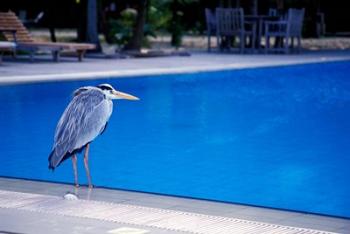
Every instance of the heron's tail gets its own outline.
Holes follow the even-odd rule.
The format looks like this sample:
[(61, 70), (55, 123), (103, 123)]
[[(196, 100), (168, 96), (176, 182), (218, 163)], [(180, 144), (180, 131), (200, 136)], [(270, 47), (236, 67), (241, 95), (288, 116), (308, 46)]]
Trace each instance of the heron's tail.
[(73, 155), (73, 154), (78, 151), (73, 151), (72, 153), (68, 152), (65, 152), (62, 148), (58, 146), (53, 149), (48, 158), (49, 165), (48, 166), (49, 169), (53, 170), (57, 167), (64, 161)]
[(65, 161), (64, 155), (65, 155), (59, 147), (55, 147), (50, 154), (48, 158), (49, 165), (48, 166), (49, 169), (53, 170), (60, 165), (60, 164), (64, 159)]
[(54, 170), (56, 166), (54, 166), (53, 160), (54, 162), (53, 158), (55, 157), (55, 148), (50, 154), (48, 160), (49, 163), (48, 168), (53, 171), (54, 171)]

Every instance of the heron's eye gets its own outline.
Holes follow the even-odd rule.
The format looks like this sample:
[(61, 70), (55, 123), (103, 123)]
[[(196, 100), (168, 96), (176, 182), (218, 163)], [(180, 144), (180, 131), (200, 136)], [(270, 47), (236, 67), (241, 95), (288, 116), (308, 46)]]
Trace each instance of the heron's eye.
[(113, 90), (112, 87), (111, 87), (107, 85), (100, 85), (96, 87), (100, 88), (102, 90), (109, 90), (107, 91)]

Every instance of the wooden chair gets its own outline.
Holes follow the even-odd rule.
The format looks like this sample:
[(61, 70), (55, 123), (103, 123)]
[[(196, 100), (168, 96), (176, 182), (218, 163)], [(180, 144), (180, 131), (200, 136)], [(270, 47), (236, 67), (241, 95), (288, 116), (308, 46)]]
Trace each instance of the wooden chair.
[(316, 29), (316, 34), (318, 38), (319, 38), (325, 35), (326, 33), (325, 15), (323, 12), (317, 12), (317, 16)]
[(208, 40), (207, 45), (208, 52), (212, 51), (211, 50), (211, 36), (216, 36), (217, 32), (216, 18), (215, 13), (213, 13), (210, 9), (206, 8), (205, 9), (205, 13), (207, 29), (207, 36)]
[(278, 16), (278, 10), (274, 8), (269, 8), (268, 11), (268, 16)]
[[(265, 21), (265, 33), (266, 41), (265, 52), (274, 51), (280, 51), (285, 53), (289, 53), (290, 47), (294, 48), (294, 39), (297, 38), (297, 51), (300, 52), (301, 44), (301, 35), (302, 29), (305, 10), (303, 9), (289, 9), (287, 15), (279, 21)], [(275, 41), (278, 42), (274, 47), (270, 47), (270, 37), (275, 37)]]
[(42, 42), (34, 40), (31, 36), (28, 31), (23, 24), (16, 15), (12, 12), (0, 12), (0, 32), (5, 40), (16, 43), (17, 50), (22, 50), (30, 52), (30, 59), (33, 60), (36, 52), (40, 50), (44, 50), (52, 52), (53, 58), (55, 61), (59, 61), (60, 55), (63, 51), (72, 51), (77, 53), (78, 60), (82, 61), (86, 51), (95, 49), (97, 47), (93, 44), (83, 43), (72, 43), (50, 42)]
[[(252, 49), (255, 50), (256, 28), (256, 24), (252, 22), (244, 22), (244, 13), (242, 8), (216, 8), (217, 36), (217, 42), (220, 46), (224, 37), (227, 41), (231, 36), (231, 38), (237, 36), (239, 39), (239, 45), (240, 51), (242, 54), (245, 50), (246, 37), (249, 36), (251, 40)], [(250, 29), (247, 29), (246, 26), (250, 26)]]

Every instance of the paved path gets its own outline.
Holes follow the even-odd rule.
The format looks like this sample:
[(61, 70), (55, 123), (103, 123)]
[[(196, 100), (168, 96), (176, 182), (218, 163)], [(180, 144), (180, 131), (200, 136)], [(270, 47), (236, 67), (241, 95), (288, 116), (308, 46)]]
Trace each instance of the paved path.
[(178, 56), (151, 58), (114, 59), (98, 58), (88, 58), (82, 62), (77, 62), (75, 58), (63, 58), (62, 62), (56, 63), (51, 61), (50, 57), (41, 58), (33, 62), (29, 62), (27, 58), (23, 57), (15, 61), (6, 59), (0, 67), (0, 84), (17, 83), (41, 81), (71, 80), (82, 79), (112, 78), (117, 77), (127, 77), (139, 75), (146, 75), (193, 72), (208, 71), (228, 69), (237, 69), (257, 67), (285, 65), (345, 60), (350, 60), (350, 51), (330, 51), (326, 52), (306, 52), (301, 54), (285, 55), (244, 55), (234, 54), (202, 53), (198, 52), (194, 53), (190, 56)]
[(220, 216), (214, 216), (188, 212), (165, 209), (155, 208), (114, 203), (88, 200), (68, 200), (58, 196), (45, 195), (30, 193), (26, 193), (0, 190), (0, 208), (13, 209), (33, 212), (34, 214), (39, 213), (60, 216), (86, 218), (129, 225), (137, 225), (143, 228), (138, 230), (147, 230), (147, 228), (157, 228), (170, 231), (180, 231), (185, 233), (198, 234), (243, 234), (247, 233), (252, 234), (270, 233), (293, 234), (301, 233), (308, 234), (331, 234), (333, 233), (316, 230), (259, 222)]
[[(98, 188), (90, 190), (85, 187), (75, 188), (71, 185), (5, 178), (0, 178), (0, 230), (23, 233), (47, 233), (47, 230), (56, 230), (50, 233), (107, 233), (112, 230), (117, 230), (121, 228), (133, 228), (141, 230), (146, 230), (153, 234), (200, 233), (213, 233), (208, 228), (220, 228), (220, 222), (224, 231), (233, 227), (258, 228), (263, 226), (267, 231), (277, 227), (276, 232), (281, 229), (294, 234), (297, 230), (301, 233), (325, 233), (329, 232), (342, 233), (350, 233), (350, 220), (316, 215), (231, 204), (142, 193), (110, 189)], [(63, 200), (63, 195), (68, 192), (75, 193), (80, 197), (79, 202)], [(135, 215), (135, 219), (131, 219), (130, 215)], [(114, 215), (114, 211), (120, 215)], [(317, 232), (313, 230), (322, 230)]]

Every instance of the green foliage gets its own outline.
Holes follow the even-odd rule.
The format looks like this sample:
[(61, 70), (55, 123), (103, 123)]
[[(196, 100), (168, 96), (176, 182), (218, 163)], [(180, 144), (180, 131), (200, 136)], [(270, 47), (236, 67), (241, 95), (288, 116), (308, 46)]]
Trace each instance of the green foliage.
[(136, 17), (137, 13), (135, 9), (127, 8), (121, 12), (121, 16), (119, 19), (115, 20), (113, 19), (109, 20), (108, 25), (110, 29), (109, 33), (110, 38), (112, 38), (112, 43), (114, 43), (122, 47), (127, 44), (127, 43), (130, 39), (132, 35), (132, 31), (133, 27)]
[(176, 11), (176, 16), (173, 16), (173, 19), (170, 25), (169, 30), (171, 32), (172, 36), (171, 41), (171, 45), (177, 48), (181, 46), (182, 42), (182, 39), (184, 32), (183, 26), (181, 24), (179, 19), (183, 16), (183, 12), (181, 11)]
[(167, 3), (168, 3), (167, 7), (171, 13), (171, 18), (168, 24), (168, 30), (171, 34), (171, 44), (177, 48), (181, 46), (182, 42), (182, 38), (185, 32), (185, 26), (184, 28), (185, 22), (183, 18), (184, 18), (184, 11), (183, 13), (184, 8), (188, 7), (192, 4), (200, 1), (198, 0), (168, 0)]
[(167, 2), (170, 2), (167, 0), (153, 0), (151, 1), (151, 5), (149, 8), (147, 22), (150, 26), (154, 31), (160, 31), (166, 29), (171, 20), (171, 13)]
[[(172, 45), (177, 47), (181, 46), (182, 37), (185, 31), (182, 20), (184, 14), (180, 7), (185, 7), (191, 4), (200, 1), (198, 0), (177, 0), (176, 4), (178, 9), (176, 9), (176, 16), (173, 15), (174, 9), (173, 10), (175, 0), (149, 0), (149, 6), (147, 11), (146, 22), (144, 26), (144, 36), (143, 45), (148, 47), (149, 43), (147, 39), (149, 37), (156, 37), (157, 33), (166, 31), (171, 33), (172, 37)], [(120, 18), (109, 20), (108, 25), (109, 29), (109, 38), (112, 38), (112, 43), (118, 44), (121, 47), (125, 46), (132, 36), (134, 24), (137, 16), (137, 11), (131, 8), (127, 8), (121, 12)]]
[[(137, 11), (131, 8), (127, 8), (121, 12), (119, 19), (115, 19), (109, 20), (108, 25), (110, 30), (109, 37), (112, 38), (112, 42), (122, 47), (126, 45), (132, 36), (134, 24), (137, 16)], [(149, 44), (147, 37), (156, 37), (156, 32), (166, 27), (172, 17), (168, 9), (163, 5), (164, 1), (160, 0), (152, 0), (157, 3), (149, 6), (146, 22), (144, 26), (144, 36), (143, 45), (147, 47)]]

